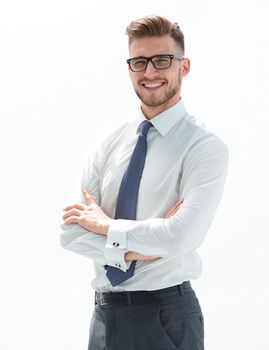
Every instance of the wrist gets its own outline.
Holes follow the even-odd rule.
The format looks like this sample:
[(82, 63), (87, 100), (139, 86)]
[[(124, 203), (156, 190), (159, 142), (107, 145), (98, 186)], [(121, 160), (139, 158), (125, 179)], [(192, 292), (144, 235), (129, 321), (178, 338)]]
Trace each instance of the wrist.
[(132, 255), (133, 253), (129, 251), (130, 252), (126, 252), (124, 256), (124, 258), (125, 262), (135, 260), (133, 256)]
[(99, 226), (100, 228), (99, 232), (102, 236), (103, 235), (107, 236), (110, 226), (114, 220), (115, 219), (108, 218), (110, 219), (104, 220), (103, 219)]

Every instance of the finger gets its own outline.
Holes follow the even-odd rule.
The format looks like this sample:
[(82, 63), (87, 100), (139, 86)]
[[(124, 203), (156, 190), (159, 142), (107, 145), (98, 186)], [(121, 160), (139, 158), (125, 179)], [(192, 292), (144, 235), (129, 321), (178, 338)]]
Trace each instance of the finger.
[(181, 199), (177, 202), (176, 202), (175, 206), (178, 206), (183, 203), (184, 199), (183, 198)]
[(96, 202), (94, 200), (91, 196), (87, 190), (86, 187), (82, 187), (82, 191), (84, 196), (84, 198), (87, 204), (90, 205)]
[(78, 221), (79, 217), (75, 216), (71, 216), (65, 220), (64, 223), (64, 224), (77, 223), (78, 223)]
[(168, 218), (174, 214), (179, 208), (182, 203), (183, 203), (184, 199), (180, 199), (177, 203), (176, 201), (176, 204), (166, 213), (165, 218)]
[(65, 219), (71, 216), (80, 216), (82, 214), (81, 210), (79, 210), (74, 208), (70, 210), (65, 213), (62, 217), (64, 219)]
[(177, 202), (176, 203), (172, 208), (172, 210), (177, 209), (178, 209), (181, 204), (182, 204), (184, 200), (182, 199), (181, 199)]
[(76, 203), (77, 204), (70, 205), (64, 208), (63, 210), (66, 211), (70, 210), (74, 208), (81, 210), (85, 210), (86, 209), (84, 204)]
[(172, 209), (171, 209), (166, 213), (165, 218), (169, 218), (172, 214)]
[(179, 207), (182, 203), (182, 200), (179, 200), (179, 201), (175, 203), (173, 207), (170, 207), (172, 208), (168, 211), (173, 211)]
[(176, 206), (171, 210), (170, 215), (174, 215), (178, 210), (179, 209), (179, 205)]
[(173, 213), (175, 209), (176, 206), (174, 205), (173, 207), (169, 209), (170, 210), (166, 213), (166, 217), (170, 217)]
[(169, 213), (167, 213), (165, 217), (168, 218), (172, 216), (176, 211), (177, 210), (170, 210)]

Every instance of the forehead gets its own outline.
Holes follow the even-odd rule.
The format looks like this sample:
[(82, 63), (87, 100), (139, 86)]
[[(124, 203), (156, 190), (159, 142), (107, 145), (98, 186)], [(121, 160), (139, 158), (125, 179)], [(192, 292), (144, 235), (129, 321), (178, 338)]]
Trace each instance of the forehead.
[(134, 39), (130, 46), (129, 47), (129, 51), (130, 57), (145, 56), (147, 57), (152, 56), (157, 54), (172, 53), (181, 51), (177, 45), (176, 44), (173, 38), (168, 35), (164, 35), (166, 36), (156, 37), (158, 36), (148, 37), (138, 38)]

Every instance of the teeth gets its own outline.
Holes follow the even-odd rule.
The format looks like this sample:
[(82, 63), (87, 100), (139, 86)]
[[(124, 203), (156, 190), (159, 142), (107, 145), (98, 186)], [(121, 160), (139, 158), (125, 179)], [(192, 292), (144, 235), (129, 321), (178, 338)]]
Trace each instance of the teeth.
[(148, 83), (143, 85), (145, 85), (145, 87), (149, 88), (153, 88), (158, 87), (162, 85), (162, 83)]

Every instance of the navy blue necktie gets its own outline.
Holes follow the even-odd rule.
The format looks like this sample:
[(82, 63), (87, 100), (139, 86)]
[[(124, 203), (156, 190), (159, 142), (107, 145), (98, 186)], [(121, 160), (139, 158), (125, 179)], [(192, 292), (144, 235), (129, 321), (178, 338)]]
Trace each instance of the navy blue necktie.
[[(139, 188), (146, 157), (147, 149), (147, 134), (149, 129), (152, 125), (151, 123), (145, 120), (140, 125), (140, 131), (137, 143), (132, 154), (128, 167), (123, 176), (118, 195), (116, 208), (115, 219), (120, 219), (135, 220), (136, 216), (137, 201)], [(133, 276), (136, 262), (136, 260), (133, 260), (129, 268), (126, 272), (112, 266), (107, 266), (107, 276), (113, 286), (117, 285)]]

